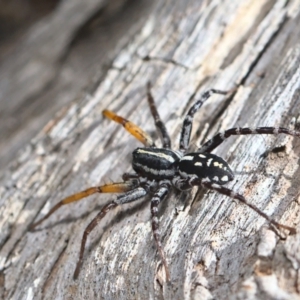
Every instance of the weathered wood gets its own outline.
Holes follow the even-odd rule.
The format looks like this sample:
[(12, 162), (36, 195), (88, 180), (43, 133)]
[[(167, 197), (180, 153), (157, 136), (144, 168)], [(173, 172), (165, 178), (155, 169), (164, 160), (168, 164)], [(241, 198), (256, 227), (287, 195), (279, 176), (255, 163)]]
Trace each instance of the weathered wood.
[[(0, 175), (4, 166), (16, 156), (17, 152), (24, 143), (28, 143), (53, 116), (60, 109), (82, 94), (83, 89), (93, 87), (92, 78), (97, 82), (101, 79), (114, 55), (130, 38), (138, 24), (145, 6), (144, 1), (129, 6), (125, 0), (89, 0), (85, 1), (77, 0), (62, 0), (52, 12), (29, 27), (25, 33), (14, 39), (5, 47), (12, 50), (0, 58)], [(15, 10), (21, 10), (17, 6)]]
[[(105, 107), (115, 111), (139, 125), (154, 136), (154, 125), (147, 106), (145, 84), (151, 79), (155, 99), (162, 118), (171, 134), (174, 147), (178, 147), (178, 136), (183, 117), (192, 103), (208, 88), (230, 89), (237, 85), (237, 90), (233, 97), (212, 97), (195, 117), (191, 150), (217, 132), (235, 126), (282, 126), (299, 128), (300, 44), (299, 11), (300, 1), (258, 1), (187, 1), (158, 1), (140, 29), (134, 36), (129, 44), (121, 49), (106, 74), (91, 93), (78, 100), (45, 127), (19, 155), (3, 177), (1, 190), (0, 285), (2, 298), (13, 299), (94, 299), (299, 299), (299, 233), (280, 241), (265, 221), (248, 208), (214, 192), (200, 190), (181, 195), (173, 193), (161, 207), (161, 233), (173, 284), (168, 285), (153, 241), (149, 219), (149, 200), (118, 208), (115, 213), (110, 213), (89, 239), (81, 272), (77, 281), (73, 281), (72, 277), (77, 260), (83, 230), (103, 205), (114, 196), (101, 195), (61, 209), (35, 232), (28, 232), (28, 226), (47, 212), (52, 205), (65, 196), (95, 184), (119, 180), (123, 172), (130, 170), (130, 154), (139, 144), (121, 128), (103, 118), (101, 112)], [(299, 227), (299, 170), (300, 141), (292, 137), (253, 136), (231, 138), (214, 152), (228, 160), (237, 175), (235, 180), (227, 186), (243, 194), (247, 199), (284, 224)]]

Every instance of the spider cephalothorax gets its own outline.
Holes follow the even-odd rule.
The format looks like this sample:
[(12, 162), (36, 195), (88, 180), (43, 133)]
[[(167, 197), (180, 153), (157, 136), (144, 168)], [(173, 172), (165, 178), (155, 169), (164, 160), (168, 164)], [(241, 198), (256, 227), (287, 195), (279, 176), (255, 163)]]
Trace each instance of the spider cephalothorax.
[(158, 206), (167, 196), (171, 187), (181, 190), (188, 190), (195, 186), (201, 186), (218, 192), (240, 201), (251, 208), (270, 223), (278, 228), (284, 228), (295, 234), (294, 228), (277, 223), (255, 206), (250, 203), (241, 195), (223, 186), (234, 178), (234, 174), (225, 160), (218, 156), (210, 153), (226, 139), (232, 135), (267, 134), (277, 134), (282, 133), (300, 137), (300, 133), (286, 128), (278, 127), (232, 128), (216, 135), (199, 148), (196, 152), (186, 153), (189, 144), (192, 125), (194, 115), (204, 102), (214, 93), (226, 95), (228, 92), (212, 89), (204, 93), (200, 98), (190, 109), (184, 120), (181, 133), (179, 150), (172, 150), (169, 136), (165, 127), (160, 118), (150, 91), (150, 84), (148, 84), (147, 93), (149, 106), (162, 142), (162, 148), (157, 148), (151, 137), (136, 125), (108, 110), (103, 111), (104, 116), (120, 124), (131, 134), (144, 144), (145, 148), (138, 148), (133, 151), (132, 167), (135, 173), (124, 173), (122, 182), (109, 184), (90, 188), (70, 196), (57, 203), (46, 215), (37, 222), (31, 225), (31, 230), (41, 223), (62, 206), (82, 199), (96, 193), (123, 193), (114, 200), (106, 205), (102, 209), (86, 228), (83, 234), (78, 262), (74, 274), (74, 279), (78, 276), (82, 260), (87, 237), (108, 211), (117, 206), (134, 201), (143, 197), (149, 193), (153, 195), (151, 199), (151, 216), (153, 235), (163, 264), (165, 269), (168, 282), (170, 277), (164, 252), (160, 240), (158, 213)]

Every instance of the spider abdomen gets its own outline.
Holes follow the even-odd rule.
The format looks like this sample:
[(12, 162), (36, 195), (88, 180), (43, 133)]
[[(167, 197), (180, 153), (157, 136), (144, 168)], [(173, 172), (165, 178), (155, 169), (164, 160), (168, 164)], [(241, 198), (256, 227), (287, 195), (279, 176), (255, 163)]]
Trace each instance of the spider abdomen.
[(175, 174), (177, 170), (179, 161), (181, 157), (179, 153), (168, 149), (160, 148), (138, 148), (132, 152), (133, 157), (132, 166), (136, 173), (151, 179), (167, 179), (172, 178)]
[(232, 171), (227, 162), (220, 157), (213, 154), (207, 153), (188, 153), (181, 158), (178, 167), (179, 172), (182, 177), (186, 178), (196, 176), (199, 178), (208, 178), (210, 182), (216, 183), (220, 185), (227, 183), (229, 181), (233, 180), (234, 176)]

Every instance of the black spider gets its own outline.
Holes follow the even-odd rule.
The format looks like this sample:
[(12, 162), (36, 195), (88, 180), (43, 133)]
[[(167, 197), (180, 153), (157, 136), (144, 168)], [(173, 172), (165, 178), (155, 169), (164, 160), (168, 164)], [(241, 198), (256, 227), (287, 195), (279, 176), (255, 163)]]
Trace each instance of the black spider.
[(169, 282), (170, 277), (164, 252), (160, 239), (158, 212), (158, 206), (167, 196), (172, 186), (181, 191), (190, 189), (195, 186), (202, 186), (238, 200), (251, 208), (273, 225), (286, 229), (295, 234), (295, 229), (277, 222), (273, 220), (258, 208), (250, 203), (241, 195), (228, 188), (221, 186), (234, 179), (234, 175), (226, 161), (210, 152), (220, 145), (224, 140), (233, 135), (266, 134), (277, 134), (282, 133), (300, 137), (300, 133), (286, 128), (278, 127), (232, 128), (216, 135), (200, 147), (196, 152), (186, 153), (189, 144), (193, 118), (195, 114), (202, 105), (213, 93), (226, 95), (228, 92), (212, 89), (204, 93), (200, 98), (190, 109), (184, 120), (180, 138), (180, 150), (171, 150), (171, 141), (164, 124), (161, 120), (152, 96), (150, 92), (150, 82), (147, 86), (148, 101), (155, 124), (162, 141), (162, 148), (157, 148), (150, 136), (133, 123), (107, 110), (102, 111), (105, 116), (122, 125), (130, 133), (143, 143), (146, 147), (134, 149), (133, 154), (132, 166), (135, 173), (124, 173), (122, 182), (93, 187), (70, 196), (64, 199), (57, 204), (39, 221), (31, 225), (31, 231), (63, 205), (71, 203), (96, 193), (123, 193), (104, 207), (90, 223), (85, 230), (83, 234), (78, 262), (74, 274), (74, 279), (78, 278), (87, 237), (109, 210), (119, 205), (137, 200), (149, 193), (153, 194), (151, 201), (151, 217), (153, 234), (160, 257), (165, 268), (166, 277)]

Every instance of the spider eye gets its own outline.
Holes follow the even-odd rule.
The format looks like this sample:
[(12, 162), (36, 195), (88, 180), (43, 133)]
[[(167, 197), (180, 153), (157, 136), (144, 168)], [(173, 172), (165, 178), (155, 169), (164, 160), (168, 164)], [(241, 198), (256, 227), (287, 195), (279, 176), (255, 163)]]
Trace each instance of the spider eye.
[(188, 153), (181, 158), (178, 169), (180, 174), (183, 178), (187, 178), (192, 176), (196, 176), (199, 178), (208, 178), (211, 182), (216, 183), (220, 185), (225, 184), (233, 179), (234, 175), (232, 171), (227, 162), (220, 157), (213, 154), (207, 153)]

